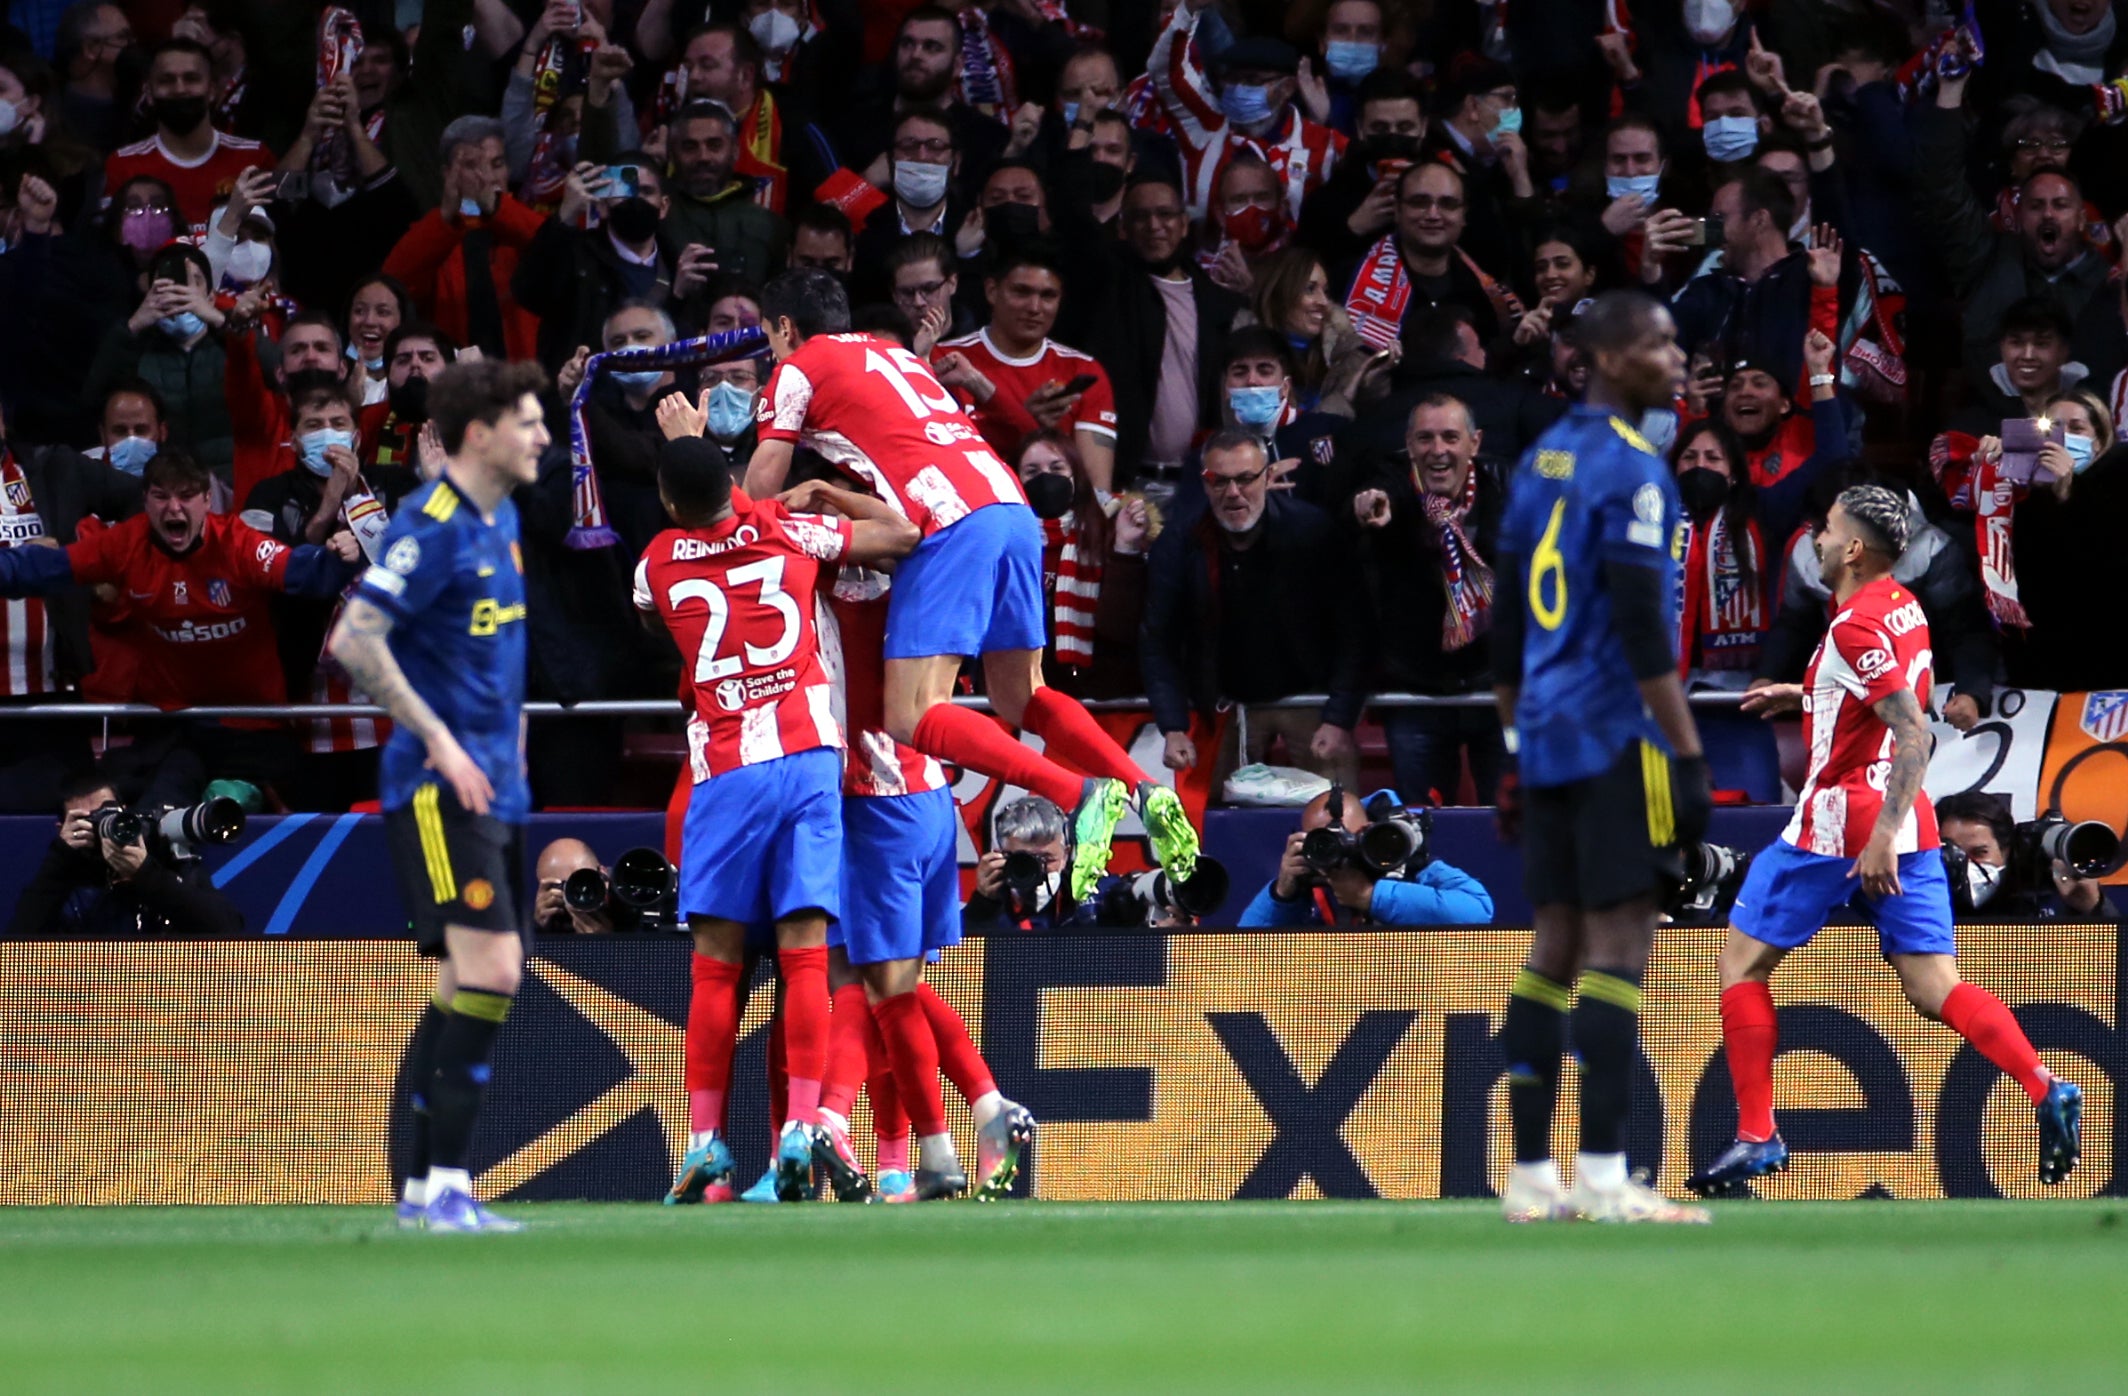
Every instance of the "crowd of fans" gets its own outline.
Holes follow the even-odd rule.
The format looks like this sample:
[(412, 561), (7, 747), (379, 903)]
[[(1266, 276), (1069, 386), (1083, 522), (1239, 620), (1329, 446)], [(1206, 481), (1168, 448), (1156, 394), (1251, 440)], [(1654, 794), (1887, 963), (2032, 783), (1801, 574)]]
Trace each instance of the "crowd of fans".
[[(587, 548), (567, 407), (594, 353), (758, 326), (760, 284), (786, 266), (818, 266), (847, 282), (861, 325), (927, 357), (1046, 517), (1054, 601), (1049, 679), (1083, 698), (1145, 697), (1175, 765), (1271, 759), (1352, 781), (1374, 734), (1409, 798), (1491, 798), (1501, 735), (1486, 707), (1369, 707), (1376, 694), (1486, 694), (1495, 530), (1515, 462), (1583, 388), (1574, 315), (1598, 290), (1635, 285), (1669, 301), (1692, 372), (1675, 405), (1632, 425), (1675, 463), (1690, 520), (1678, 606), (1680, 663), (1695, 687), (1798, 679), (1826, 617), (1806, 534), (1841, 487), (1876, 479), (1909, 493), (1917, 539), (1898, 568), (1928, 609), (1948, 721), (1972, 727), (2001, 683), (2070, 690), (2128, 686), (2128, 657), (2104, 619), (2128, 583), (2128, 462), (2115, 433), (2127, 387), (2128, 42), (2106, 0), (1850, 5), (1808, 0), (1476, 4), (905, 0), (134, 0), (12, 0), (0, 38), (0, 546), (81, 546), (131, 516), (233, 515), (226, 527), (148, 528), (164, 552), (251, 536), (355, 552), (443, 457), (424, 421), (426, 381), (455, 357), (536, 359), (554, 379), (551, 458), (519, 499), (536, 699), (669, 698), (678, 658), (631, 623), (626, 577), (663, 520), (653, 472), (659, 400), (685, 393), (743, 474), (767, 359), (595, 374), (581, 429), (614, 545)], [(199, 625), (175, 627), (131, 575), (76, 559), (73, 593), (5, 601), (0, 702), (276, 703), (360, 698), (320, 649), (336, 600), (231, 578)], [(380, 723), (341, 717), (205, 744), (200, 779), (238, 773), (290, 807), (341, 808), (368, 795)], [(531, 756), (543, 803), (608, 803), (625, 725), (596, 719), (540, 724)], [(0, 718), (0, 805), (45, 810), (89, 755), (85, 732)], [(223, 662), (272, 638), (278, 664)]]

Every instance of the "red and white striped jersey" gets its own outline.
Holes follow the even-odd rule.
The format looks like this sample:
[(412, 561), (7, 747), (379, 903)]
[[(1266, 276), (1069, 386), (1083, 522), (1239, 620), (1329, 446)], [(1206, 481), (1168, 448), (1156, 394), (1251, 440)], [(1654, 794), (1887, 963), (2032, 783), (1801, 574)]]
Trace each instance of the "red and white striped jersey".
[(1147, 63), (1147, 74), (1171, 120), (1183, 166), (1186, 203), (1191, 219), (1205, 218), (1222, 166), (1237, 153), (1247, 151), (1263, 159), (1284, 184), (1288, 217), (1298, 219), (1304, 197), (1329, 179), (1347, 142), (1341, 133), (1306, 119), (1289, 104), (1283, 124), (1271, 135), (1259, 139), (1235, 132), (1222, 112), (1195, 38), (1200, 11), (1178, 4), (1155, 44)]
[(846, 567), (832, 589), (832, 605), (839, 641), (838, 675), (842, 697), (842, 720), (848, 739), (843, 791), (849, 797), (894, 797), (948, 787), (945, 770), (935, 759), (896, 741), (886, 730), (884, 714), (884, 639), (888, 606), (885, 575), (869, 569)]
[[(54, 675), (54, 631), (42, 599), (33, 597), (0, 602), (0, 658), (4, 658), (4, 670), (0, 670), (0, 697), (23, 697), (55, 692), (59, 686)], [(23, 470), (13, 455), (0, 448), (0, 548), (30, 545), (47, 535)]]
[[(1823, 856), (1859, 856), (1870, 839), (1883, 806), (1894, 747), (1893, 730), (1871, 710), (1873, 704), (1902, 689), (1910, 689), (1925, 710), (1931, 689), (1932, 652), (1927, 619), (1916, 596), (1887, 576), (1867, 584), (1838, 609), (1805, 677), (1804, 735), (1811, 755), (1808, 776), (1783, 839), (1804, 851)], [(1898, 833), (1893, 851), (1902, 854), (1936, 848), (1940, 842), (1933, 809), (1926, 793), (1919, 793)]]
[(707, 529), (666, 529), (653, 540), (636, 568), (634, 599), (638, 610), (659, 613), (685, 657), (694, 656), (681, 690), (695, 705), (687, 726), (691, 768), (696, 784), (738, 768), (817, 748), (841, 749), (845, 743), (833, 711), (833, 688), (822, 660), (818, 611), (824, 564), (838, 561), (850, 546), (853, 526), (846, 520), (790, 513), (775, 501), (754, 501), (735, 491), (732, 516)]
[(998, 457), (924, 361), (902, 346), (865, 333), (814, 336), (775, 368), (757, 405), (758, 439), (805, 445), (894, 505), (928, 537), (983, 507), (998, 503), (1026, 504), (1026, 497), (1014, 472)]

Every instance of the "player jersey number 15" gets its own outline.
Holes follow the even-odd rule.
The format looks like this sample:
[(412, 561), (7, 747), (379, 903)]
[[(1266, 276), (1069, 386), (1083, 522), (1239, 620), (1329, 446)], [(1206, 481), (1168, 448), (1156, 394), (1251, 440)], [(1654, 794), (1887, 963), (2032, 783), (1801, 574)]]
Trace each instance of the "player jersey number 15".
[(1568, 591), (1565, 559), (1557, 546), (1567, 506), (1566, 499), (1556, 501), (1545, 529), (1532, 555), (1528, 586), (1528, 601), (1531, 614), (1543, 629), (1554, 632), (1564, 623), (1568, 604)]
[(744, 662), (736, 655), (719, 657), (718, 653), (730, 621), (730, 603), (722, 586), (703, 578), (689, 578), (675, 583), (668, 592), (669, 604), (676, 610), (684, 601), (700, 599), (709, 610), (693, 676), (696, 683), (714, 682), (740, 672), (746, 667), (767, 668), (784, 662), (796, 648), (801, 632), (801, 618), (797, 602), (782, 586), (784, 558), (774, 557), (733, 568), (725, 575), (733, 585), (760, 584), (760, 603), (775, 611), (782, 619), (784, 629), (774, 644), (764, 647), (749, 643), (743, 644)]
[[(910, 350), (897, 346), (866, 350), (864, 363), (867, 372), (880, 374), (913, 414), (919, 420), (938, 414), (960, 415), (960, 403), (938, 383), (928, 366)], [(962, 453), (1002, 499), (1013, 499), (1019, 494), (1017, 478), (1003, 462), (981, 445), (979, 436), (976, 445)]]

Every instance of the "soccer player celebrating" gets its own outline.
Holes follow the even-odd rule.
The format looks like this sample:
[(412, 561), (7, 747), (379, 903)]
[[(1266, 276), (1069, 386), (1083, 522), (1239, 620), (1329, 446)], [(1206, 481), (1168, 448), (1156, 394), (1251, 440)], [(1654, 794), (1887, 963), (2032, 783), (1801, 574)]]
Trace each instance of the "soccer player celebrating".
[(793, 493), (794, 505), (824, 498), (845, 518), (819, 517), (733, 492), (724, 452), (699, 436), (699, 411), (678, 395), (660, 404), (659, 493), (675, 525), (654, 539), (636, 568), (635, 606), (660, 617), (691, 664), (683, 684), (695, 707), (687, 727), (693, 788), (683, 833), (679, 909), (695, 939), (686, 1045), (691, 1141), (667, 1201), (697, 1201), (708, 1187), (729, 1187), (734, 1163), (721, 1131), (738, 1028), (748, 926), (773, 923), (783, 994), (781, 1009), (788, 1078), (786, 1118), (775, 1151), (776, 1192), (784, 1202), (809, 1194), (828, 1046), (827, 927), (842, 910), (841, 731), (833, 712), (833, 686), (821, 660), (817, 613), (824, 563), (875, 562), (906, 555), (919, 541), (918, 529), (882, 502), (812, 483)]
[(1739, 1111), (1738, 1140), (1686, 1186), (1706, 1196), (1743, 1195), (1749, 1179), (1784, 1170), (1789, 1156), (1772, 1120), (1773, 1068), (1779, 1028), (1768, 981), (1789, 952), (1811, 940), (1831, 912), (1852, 901), (1876, 923), (1882, 950), (1911, 1004), (1925, 1017), (1948, 1025), (2022, 1086), (2038, 1113), (2041, 1182), (2057, 1184), (2073, 1170), (2080, 1156), (2080, 1089), (2047, 1071), (2009, 1009), (1986, 989), (1961, 981), (1955, 961), (1951, 899), (1934, 812), (1922, 786), (1931, 750), (1927, 709), (1933, 656), (1922, 603), (1890, 574), (1907, 541), (1908, 517), (1904, 496), (1879, 486), (1861, 485), (1842, 491), (1813, 544), (1835, 614), (1801, 685), (1772, 685), (1747, 695), (1743, 708), (1769, 714), (1802, 708), (1811, 765), (1793, 816), (1784, 834), (1754, 861), (1734, 904), (1720, 966), (1722, 1032)]
[[(1148, 778), (1080, 704), (1043, 684), (1042, 530), (1013, 471), (996, 456), (927, 364), (903, 347), (872, 335), (849, 333), (849, 308), (842, 287), (824, 271), (796, 268), (771, 281), (762, 298), (763, 321), (777, 365), (758, 403), (759, 442), (746, 474), (747, 491), (763, 498), (783, 487), (796, 444), (806, 444), (842, 471), (863, 481), (922, 530), (923, 541), (898, 572), (890, 599), (886, 639), (886, 724), (893, 737), (919, 751), (1028, 789), (1075, 813), (1071, 896), (1083, 900), (1106, 870), (1114, 828), (1129, 809), (1133, 792), (1159, 862), (1179, 879), (1194, 871), (1199, 842), (1175, 791)], [(983, 658), (987, 692), (999, 719), (1042, 737), (1046, 752), (1035, 754), (982, 715), (949, 702), (961, 664), (972, 655)]]
[(330, 652), (365, 694), (389, 711), (395, 726), (380, 758), (379, 789), (392, 859), (422, 954), (440, 958), (434, 990), (410, 1044), (414, 1158), (399, 1209), (401, 1222), (441, 1231), (517, 1230), (518, 1224), (492, 1214), (474, 1198), (466, 1160), (494, 1043), (521, 980), (527, 931), (517, 905), (530, 794), (524, 772), (521, 723), (525, 667), (525, 597), (512, 489), (533, 482), (548, 436), (538, 395), (543, 378), (534, 364), (485, 361), (452, 366), (431, 384), (428, 408), (448, 458), (440, 476), (409, 496), (386, 530), (380, 558), (360, 580), (329, 640)]
[[(1675, 844), (1700, 839), (1712, 806), (1704, 755), (1675, 667), (1673, 538), (1681, 516), (1672, 474), (1633, 425), (1646, 410), (1672, 401), (1686, 366), (1668, 311), (1638, 292), (1612, 292), (1577, 317), (1576, 336), (1592, 367), (1586, 399), (1540, 437), (1518, 470), (1500, 532), (1494, 654), (1497, 696), (1508, 752), (1520, 769), (1501, 784), (1502, 833), (1524, 842), (1525, 883), (1536, 921), (1530, 957), (1514, 981), (1502, 1030), (1516, 1158), (1503, 1201), (1508, 1220), (1706, 1222), (1706, 1209), (1675, 1205), (1627, 1174), (1622, 1138), (1638, 1044), (1642, 983), (1664, 883), (1682, 872)], [(1571, 1195), (1563, 1192), (1549, 1142), (1573, 980), (1579, 970), (1579, 1004), (1571, 1004), (1572, 1036), (1581, 1064), (1580, 1146)]]

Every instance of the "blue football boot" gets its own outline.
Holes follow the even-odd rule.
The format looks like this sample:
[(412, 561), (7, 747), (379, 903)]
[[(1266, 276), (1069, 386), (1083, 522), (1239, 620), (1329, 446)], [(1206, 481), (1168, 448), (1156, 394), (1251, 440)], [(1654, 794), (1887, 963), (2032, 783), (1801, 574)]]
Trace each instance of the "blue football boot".
[(773, 1161), (758, 1181), (739, 1194), (739, 1201), (746, 1203), (775, 1203), (781, 1200), (777, 1187), (777, 1168)]
[(425, 1206), (403, 1198), (395, 1204), (396, 1224), (400, 1229), (417, 1230), (423, 1228), (425, 1217)]
[(672, 1187), (663, 1199), (665, 1205), (731, 1201), (731, 1187), (735, 1174), (735, 1164), (729, 1149), (721, 1135), (713, 1135), (704, 1145), (690, 1150), (684, 1157)]
[(523, 1229), (522, 1224), (490, 1212), (473, 1197), (454, 1188), (447, 1188), (439, 1196), (431, 1198), (424, 1209), (424, 1227), (432, 1232), (515, 1232)]
[(1766, 1141), (1737, 1140), (1707, 1168), (1685, 1179), (1686, 1188), (1703, 1198), (1740, 1198), (1752, 1196), (1749, 1180), (1785, 1171), (1789, 1165), (1789, 1151), (1777, 1135)]
[(815, 1194), (812, 1175), (815, 1130), (797, 1121), (788, 1121), (779, 1137), (773, 1167), (778, 1201), (793, 1202), (812, 1200)]
[(2056, 1077), (2051, 1083), (2046, 1096), (2036, 1109), (2040, 1141), (2039, 1177), (2043, 1184), (2061, 1183), (2076, 1167), (2081, 1154), (2081, 1131), (2080, 1124), (2082, 1092), (2076, 1084)]
[(878, 1177), (878, 1197), (881, 1202), (891, 1204), (913, 1203), (918, 1200), (914, 1180), (908, 1172), (900, 1170), (887, 1170)]

